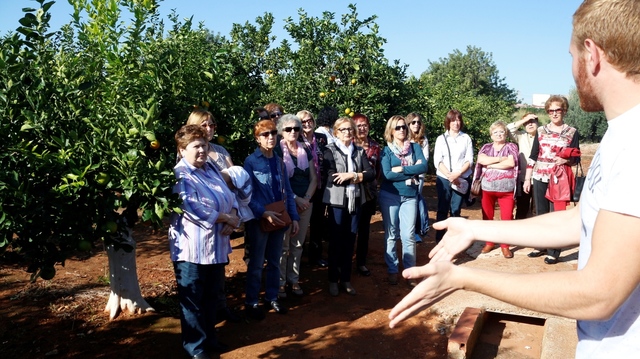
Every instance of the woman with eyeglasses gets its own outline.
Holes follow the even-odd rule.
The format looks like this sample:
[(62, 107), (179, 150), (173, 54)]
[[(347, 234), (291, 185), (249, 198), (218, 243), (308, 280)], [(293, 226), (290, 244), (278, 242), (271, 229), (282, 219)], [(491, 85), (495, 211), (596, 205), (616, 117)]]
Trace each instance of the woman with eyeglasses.
[[(553, 202), (546, 198), (546, 194), (550, 178), (555, 171), (557, 166), (574, 165), (579, 161), (579, 157), (564, 158), (558, 155), (566, 148), (572, 148), (579, 149), (579, 136), (576, 129), (563, 122), (569, 106), (567, 98), (560, 95), (553, 95), (545, 102), (545, 109), (551, 119), (550, 123), (537, 129), (537, 135), (534, 140), (526, 171), (525, 181), (523, 189), (527, 193), (531, 192), (534, 199), (537, 215), (547, 214), (551, 211), (565, 210), (568, 202), (564, 201), (557, 201)], [(529, 257), (539, 257), (546, 253), (545, 264), (557, 264), (561, 249), (537, 249), (528, 254)]]
[(266, 258), (265, 303), (278, 314), (284, 314), (289, 310), (278, 301), (278, 294), (280, 279), (280, 260), (282, 253), (283, 239), (288, 227), (266, 232), (261, 228), (260, 219), (264, 219), (273, 224), (280, 225), (284, 224), (278, 212), (264, 210), (265, 206), (271, 203), (284, 200), (287, 212), (292, 220), (291, 229), (291, 235), (295, 236), (300, 228), (298, 224), (299, 218), (286, 167), (282, 160), (273, 150), (277, 145), (276, 137), (278, 133), (275, 123), (270, 120), (261, 120), (254, 127), (254, 135), (259, 147), (244, 161), (244, 168), (250, 176), (253, 189), (252, 196), (249, 206), (255, 218), (245, 223), (245, 228), (247, 233), (246, 238), (250, 247), (247, 269), (245, 310), (248, 317), (259, 320), (264, 319), (264, 312), (259, 306), (259, 295), (262, 278), (262, 274)]
[(365, 115), (357, 112), (352, 118), (357, 128), (355, 140), (355, 145), (364, 149), (368, 162), (375, 172), (375, 178), (365, 186), (367, 200), (362, 207), (359, 220), (356, 250), (356, 267), (360, 275), (365, 276), (370, 276), (371, 272), (366, 266), (370, 233), (370, 224), (372, 216), (375, 214), (378, 197), (377, 190), (377, 181), (381, 174), (380, 164), (381, 148), (379, 144), (369, 136), (370, 123), (369, 118)]
[(323, 238), (329, 238), (325, 234), (327, 226), (326, 219), (326, 204), (323, 203), (322, 199), (327, 180), (323, 176), (323, 168), (322, 170), (324, 151), (328, 143), (328, 140), (325, 134), (315, 131), (316, 126), (314, 117), (312, 113), (306, 110), (302, 110), (297, 113), (297, 117), (301, 120), (302, 128), (298, 141), (304, 144), (305, 148), (311, 152), (316, 172), (317, 185), (316, 190), (311, 200), (313, 204), (310, 221), (309, 225), (312, 229), (309, 237), (310, 241), (308, 247), (308, 260), (310, 264), (326, 268), (327, 262), (322, 259), (322, 242)]
[(285, 232), (280, 263), (280, 285), (278, 294), (279, 298), (286, 298), (286, 284), (295, 296), (303, 296), (303, 291), (299, 284), (300, 266), (303, 247), (313, 207), (311, 199), (317, 189), (317, 178), (315, 166), (311, 152), (305, 148), (304, 144), (297, 140), (302, 129), (301, 120), (297, 116), (290, 114), (284, 114), (278, 121), (277, 125), (278, 133), (282, 138), (274, 151), (284, 162), (286, 171), (291, 187), (298, 214), (300, 216), (298, 232), (294, 235), (289, 231)]
[[(513, 143), (507, 141), (507, 125), (502, 121), (496, 121), (490, 126), (489, 131), (493, 142), (485, 144), (478, 153), (477, 161), (474, 173), (474, 180), (480, 178), (482, 190), (481, 199), (483, 220), (493, 220), (495, 204), (499, 204), (501, 220), (513, 220), (514, 196), (516, 190), (518, 170), (518, 147)], [(500, 244), (502, 253), (505, 258), (512, 258), (513, 256), (508, 244)], [(488, 253), (495, 248), (495, 243), (487, 241), (480, 253)]]
[[(428, 164), (429, 156), (429, 143), (426, 135), (425, 128), (422, 117), (420, 114), (413, 112), (407, 115), (406, 119), (409, 129), (409, 137), (411, 142), (419, 144), (422, 149), (423, 154)], [(424, 184), (426, 171), (425, 173), (419, 175), (419, 186), (417, 202), (418, 209), (417, 212), (415, 229), (415, 238), (417, 243), (422, 242), (422, 236), (426, 235), (429, 227), (428, 220), (428, 209), (426, 201), (422, 195), (422, 191)]]
[[(471, 174), (471, 167), (473, 163), (473, 150), (471, 137), (462, 131), (464, 127), (463, 117), (459, 110), (453, 109), (447, 112), (444, 122), (445, 133), (437, 137), (434, 150), (433, 161), (436, 168), (436, 188), (438, 196), (438, 204), (436, 221), (444, 221), (449, 215), (460, 218), (462, 202), (469, 188), (468, 180)], [(436, 244), (440, 241), (445, 234), (445, 230), (436, 230)]]
[(332, 296), (339, 295), (340, 286), (348, 295), (355, 295), (356, 291), (351, 284), (352, 260), (360, 210), (366, 200), (364, 184), (373, 180), (375, 174), (370, 166), (363, 149), (354, 145), (356, 126), (350, 118), (343, 117), (334, 122), (334, 134), (336, 141), (328, 145), (324, 153), (323, 169), (327, 180), (327, 185), (322, 199), (328, 206), (328, 219), (330, 230), (328, 264), (329, 291)]
[[(419, 175), (425, 173), (427, 169), (427, 163), (421, 147), (416, 143), (410, 141), (409, 130), (405, 117), (394, 115), (387, 122), (384, 134), (387, 145), (382, 151), (381, 160), (381, 182), (379, 194), (379, 200), (385, 232), (386, 246), (385, 261), (388, 268), (388, 280), (391, 285), (398, 285), (399, 261), (396, 251), (397, 240), (400, 240), (402, 245), (402, 262), (404, 270), (413, 267), (416, 263), (415, 222), (417, 210), (417, 197), (419, 189)], [(418, 283), (411, 278), (409, 285), (414, 286)]]

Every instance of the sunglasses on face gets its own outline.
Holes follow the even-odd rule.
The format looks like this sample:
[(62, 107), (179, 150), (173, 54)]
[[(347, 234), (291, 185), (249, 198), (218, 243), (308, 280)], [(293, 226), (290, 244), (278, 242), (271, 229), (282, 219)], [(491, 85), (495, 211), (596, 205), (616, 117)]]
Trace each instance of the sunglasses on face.
[(275, 136), (276, 136), (278, 132), (278, 131), (274, 129), (274, 130), (263, 132), (258, 135), (266, 138), (270, 136), (268, 135)]
[(395, 129), (395, 131), (401, 131), (399, 130), (405, 131), (407, 130), (407, 126), (405, 125), (399, 125), (401, 126), (396, 126)]
[(302, 124), (313, 123), (313, 119), (305, 119), (307, 120), (302, 120), (301, 122)]
[(269, 115), (260, 115), (259, 118), (261, 120), (267, 120), (271, 118)]
[(216, 128), (217, 126), (216, 124), (210, 123), (202, 123), (201, 126), (203, 127)]
[(525, 125), (533, 124), (537, 124), (538, 123), (538, 119), (537, 118), (535, 119), (531, 119), (528, 121), (527, 121)]
[(556, 114), (561, 114), (565, 111), (563, 109), (559, 108), (557, 109), (551, 109), (547, 110), (547, 112), (549, 115)]
[(293, 131), (296, 132), (300, 132), (301, 128), (297, 126), (295, 127), (284, 127), (283, 130), (285, 132), (289, 132)]
[(417, 121), (413, 121), (409, 124), (413, 125), (417, 125), (415, 124), (421, 125), (421, 122), (416, 120)]
[(270, 118), (274, 118), (279, 117), (283, 115), (281, 112), (275, 112), (271, 114), (270, 117)]

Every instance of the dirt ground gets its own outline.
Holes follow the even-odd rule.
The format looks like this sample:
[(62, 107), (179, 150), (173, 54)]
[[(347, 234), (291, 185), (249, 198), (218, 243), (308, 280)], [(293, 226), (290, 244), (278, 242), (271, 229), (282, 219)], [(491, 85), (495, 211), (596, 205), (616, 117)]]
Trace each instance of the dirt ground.
[[(53, 280), (30, 283), (23, 263), (4, 260), (0, 263), (0, 358), (187, 358), (181, 345), (179, 315), (174, 274), (169, 257), (166, 229), (155, 230), (142, 226), (137, 226), (134, 236), (138, 242), (137, 257), (138, 275), (143, 296), (157, 312), (138, 315), (122, 314), (111, 322), (103, 311), (109, 296), (107, 256), (99, 242), (89, 254), (80, 254), (69, 259), (64, 266), (56, 266), (57, 274)], [(372, 220), (368, 267), (372, 272), (371, 277), (363, 277), (354, 272), (352, 283), (359, 293), (352, 297), (342, 292), (337, 298), (329, 296), (326, 269), (309, 265), (304, 256), (301, 277), (301, 285), (306, 294), (300, 298), (288, 298), (283, 301), (291, 309), (285, 316), (267, 312), (266, 319), (260, 322), (246, 320), (240, 323), (222, 322), (218, 324), (218, 338), (231, 347), (231, 351), (220, 356), (225, 359), (242, 358), (446, 358), (448, 336), (455, 322), (455, 314), (428, 309), (395, 329), (389, 329), (387, 316), (390, 310), (411, 288), (402, 280), (398, 286), (388, 285), (383, 253), (383, 230), (379, 211)], [(461, 264), (493, 269), (523, 271), (569, 270), (575, 267), (570, 258), (556, 266), (545, 266), (541, 260), (524, 260), (527, 249), (516, 248), (513, 262), (502, 259), (496, 250), (485, 260), (481, 257), (464, 254), (458, 260)], [(246, 267), (243, 261), (243, 237), (232, 240), (233, 251), (227, 273), (228, 305), (242, 314)], [(417, 262), (422, 265), (428, 261), (428, 253), (434, 245), (434, 231), (430, 231), (422, 244), (417, 246)], [(436, 198), (433, 177), (423, 190), (429, 204), (430, 218), (435, 218)], [(459, 292), (455, 304), (461, 312), (465, 305), (483, 305)], [(479, 203), (463, 210), (463, 216), (475, 219), (481, 218)], [(589, 155), (583, 157), (583, 167), (587, 169), (591, 159)]]

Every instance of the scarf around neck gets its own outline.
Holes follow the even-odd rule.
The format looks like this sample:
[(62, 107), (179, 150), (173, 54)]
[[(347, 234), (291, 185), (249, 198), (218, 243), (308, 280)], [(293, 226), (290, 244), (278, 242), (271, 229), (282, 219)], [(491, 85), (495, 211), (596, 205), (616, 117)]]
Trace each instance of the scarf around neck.
[[(352, 173), (356, 172), (356, 167), (352, 157), (352, 154), (355, 149), (353, 142), (347, 147), (340, 141), (336, 141), (335, 143), (338, 149), (347, 155), (347, 172)], [(354, 213), (356, 208), (356, 195), (357, 197), (356, 189), (356, 185), (352, 182), (346, 186), (346, 193), (348, 201), (348, 207), (349, 213)]]
[(405, 139), (404, 144), (402, 149), (397, 146), (394, 142), (389, 142), (387, 143), (389, 147), (392, 152), (397, 158), (401, 160), (401, 166), (409, 166), (413, 165), (414, 159), (413, 161), (411, 142)]
[[(286, 142), (284, 139), (280, 141), (280, 146), (282, 150), (283, 156), (283, 161), (287, 170), (288, 177), (290, 178), (293, 176), (296, 165), (294, 165), (291, 155)], [(309, 167), (308, 159), (302, 143), (296, 141), (297, 150), (295, 156), (297, 159), (297, 167), (304, 171)]]

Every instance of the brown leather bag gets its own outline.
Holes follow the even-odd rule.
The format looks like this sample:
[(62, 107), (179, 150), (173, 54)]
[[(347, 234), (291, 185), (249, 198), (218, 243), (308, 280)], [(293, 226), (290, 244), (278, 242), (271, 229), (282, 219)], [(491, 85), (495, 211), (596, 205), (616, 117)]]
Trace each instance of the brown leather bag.
[(476, 197), (481, 197), (482, 191), (481, 180), (482, 182), (481, 178), (479, 178), (474, 180), (471, 186), (471, 194)]
[(286, 206), (284, 200), (281, 200), (265, 205), (265, 211), (271, 211), (279, 213), (280, 215), (279, 219), (285, 223), (282, 225), (277, 225), (270, 222), (265, 218), (261, 218), (260, 222), (261, 230), (265, 232), (269, 232), (281, 229), (290, 225), (291, 225), (292, 221), (286, 209)]

